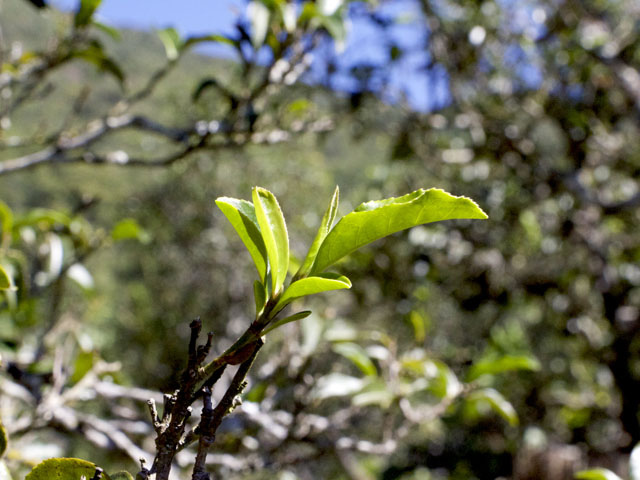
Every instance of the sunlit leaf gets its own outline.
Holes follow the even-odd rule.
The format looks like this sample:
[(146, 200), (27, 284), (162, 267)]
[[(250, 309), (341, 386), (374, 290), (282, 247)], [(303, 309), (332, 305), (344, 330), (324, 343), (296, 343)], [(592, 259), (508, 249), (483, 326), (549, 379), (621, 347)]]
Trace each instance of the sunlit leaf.
[(253, 46), (257, 49), (263, 45), (268, 31), (271, 13), (267, 7), (260, 1), (251, 1), (247, 8), (247, 15), (251, 24), (251, 38)]
[(369, 243), (396, 232), (422, 224), (451, 219), (487, 219), (486, 214), (470, 198), (453, 196), (439, 189), (425, 190), (421, 189), (401, 197), (363, 203), (351, 213), (341, 218), (322, 243), (311, 271), (311, 275), (322, 271), (348, 254)]
[(483, 375), (489, 374), (492, 375), (509, 371), (522, 370), (536, 371), (540, 369), (540, 365), (536, 358), (524, 355), (506, 355), (493, 359), (483, 360), (472, 365), (467, 375), (467, 381), (472, 381)]
[(284, 217), (276, 198), (272, 193), (265, 189), (260, 187), (255, 187), (252, 192), (252, 197), (257, 220), (266, 250), (272, 277), (272, 294), (277, 295), (280, 291), (286, 277), (288, 271), (289, 259), (289, 243), (288, 234)]
[(179, 55), (179, 53), (182, 48), (183, 44), (178, 32), (175, 28), (170, 27), (165, 29), (160, 30), (157, 32), (158, 36), (162, 42), (165, 49), (166, 55), (169, 60), (175, 60)]
[(462, 385), (453, 371), (443, 362), (427, 359), (422, 362), (422, 366), (425, 376), (430, 377), (427, 390), (440, 399), (450, 399), (454, 398), (462, 392)]
[(630, 480), (640, 480), (640, 443), (638, 443), (631, 452), (629, 464), (629, 468)]
[(296, 279), (306, 277), (310, 271), (315, 260), (319, 249), (332, 227), (337, 212), (339, 201), (339, 188), (336, 187), (329, 205), (322, 219), (319, 229), (303, 263), (299, 270), (293, 278)]
[(0, 290), (7, 290), (12, 288), (12, 282), (11, 278), (7, 272), (1, 264), (0, 266)]
[(351, 401), (354, 406), (360, 406), (376, 405), (384, 409), (389, 408), (395, 397), (392, 391), (390, 391), (386, 383), (382, 379), (377, 379), (366, 386), (359, 392), (353, 395)]
[(140, 241), (142, 243), (147, 243), (151, 241), (151, 237), (148, 232), (143, 229), (135, 219), (129, 218), (125, 218), (118, 222), (113, 228), (111, 234), (112, 239), (116, 241), (127, 240), (131, 239)]
[(83, 289), (87, 291), (93, 290), (95, 286), (94, 282), (93, 277), (86, 267), (82, 264), (78, 263), (74, 263), (67, 271), (67, 276), (79, 285)]
[(483, 388), (485, 389), (474, 390), (467, 398), (467, 402), (485, 402), (499, 415), (511, 425), (514, 426), (518, 425), (519, 421), (517, 414), (511, 403), (504, 398), (498, 391), (492, 388)]
[[(83, 477), (90, 479), (95, 475), (96, 465), (90, 462), (84, 460), (73, 458), (53, 458), (44, 461), (34, 467), (32, 471), (26, 476), (25, 480), (49, 480), (53, 479), (68, 480), (77, 480)], [(104, 472), (101, 478), (105, 480), (111, 480), (111, 477)]]
[(74, 24), (76, 28), (81, 27), (88, 25), (91, 21), (95, 11), (101, 3), (101, 0), (80, 0), (79, 6), (74, 18)]
[(262, 332), (266, 334), (286, 324), (301, 320), (307, 317), (313, 313), (309, 310), (301, 311), (277, 321)]
[(47, 271), (48, 275), (52, 280), (61, 274), (64, 263), (64, 256), (65, 258), (64, 245), (62, 239), (59, 235), (50, 232), (47, 236), (47, 242), (49, 254), (48, 257), (48, 266)]
[(248, 201), (225, 197), (221, 197), (214, 201), (232, 225), (240, 237), (250, 254), (258, 271), (259, 276), (262, 281), (266, 280), (267, 264), (267, 252), (256, 216), (256, 212), (254, 206)]
[(291, 33), (295, 30), (296, 26), (297, 19), (296, 10), (296, 5), (292, 3), (284, 2), (278, 4), (282, 18), (282, 20), (286, 30)]
[(4, 461), (0, 460), (0, 480), (12, 480), (11, 474), (10, 473)]
[(377, 376), (377, 369), (365, 350), (358, 344), (350, 342), (345, 342), (343, 343), (336, 343), (333, 347), (334, 352), (335, 352), (351, 361), (367, 376)]
[(352, 286), (350, 281), (347, 277), (337, 274), (326, 273), (316, 276), (303, 278), (292, 283), (283, 293), (273, 311), (276, 313), (293, 301), (299, 298), (310, 295), (326, 291), (341, 289), (348, 289)]
[(319, 399), (324, 399), (332, 397), (341, 397), (351, 395), (362, 390), (367, 383), (366, 379), (351, 376), (335, 372), (319, 378), (311, 394), (312, 398)]
[(580, 480), (623, 480), (613, 472), (607, 469), (601, 468), (596, 469), (584, 470), (575, 473), (574, 478)]

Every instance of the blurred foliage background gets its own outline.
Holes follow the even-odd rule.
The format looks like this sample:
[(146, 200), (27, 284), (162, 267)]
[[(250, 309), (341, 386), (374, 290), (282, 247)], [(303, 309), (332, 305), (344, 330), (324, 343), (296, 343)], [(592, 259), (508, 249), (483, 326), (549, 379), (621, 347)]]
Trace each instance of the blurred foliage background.
[[(259, 356), (244, 406), (223, 425), (213, 466), (229, 478), (477, 479), (564, 479), (588, 465), (601, 465), (623, 473), (628, 453), (640, 438), (640, 5), (635, 0), (414, 1), (343, 4), (336, 19), (372, 24), (380, 47), (378, 60), (345, 55), (333, 48), (342, 31), (326, 20), (316, 30), (334, 35), (314, 37), (308, 50), (314, 59), (293, 83), (273, 80), (277, 41), (265, 40), (273, 59), (247, 67), (247, 61), (211, 59), (187, 51), (148, 98), (132, 111), (178, 127), (221, 119), (234, 126), (226, 140), (210, 148), (190, 151), (164, 168), (60, 161), (0, 174), (4, 265), (19, 288), (6, 294), (0, 315), (3, 392), (0, 415), (14, 443), (6, 459), (18, 471), (37, 457), (72, 454), (137, 468), (108, 433), (91, 433), (91, 422), (66, 425), (35, 412), (49, 372), (56, 368), (57, 346), (63, 345), (72, 386), (101, 362), (121, 362), (121, 370), (106, 368), (97, 377), (117, 385), (170, 392), (183, 365), (190, 319), (199, 315), (222, 351), (253, 317), (250, 258), (212, 202), (218, 195), (247, 198), (253, 184), (275, 192), (286, 215), (294, 254), (303, 255), (336, 183), (341, 187), (343, 215), (361, 202), (433, 186), (475, 199), (490, 216), (488, 222), (435, 224), (392, 236), (350, 257), (340, 268), (355, 282), (352, 290), (315, 299), (313, 317), (275, 332)], [(39, 10), (23, 0), (1, 0), (3, 82), (0, 163), (36, 152), (61, 130), (72, 138), (121, 99), (120, 71), (134, 92), (168, 62), (165, 48), (156, 34), (124, 30), (118, 40), (96, 31), (106, 56), (99, 61), (65, 63), (39, 79), (26, 102), (14, 102), (23, 90), (6, 80), (29, 65), (30, 58), (59, 45), (74, 18), (50, 9)], [(164, 137), (124, 129), (87, 146), (93, 156), (126, 151), (129, 157), (161, 158), (180, 149)], [(120, 406), (88, 398), (74, 408), (86, 415), (122, 417), (120, 427), (146, 449), (144, 405), (133, 394)], [(393, 77), (410, 67), (422, 73), (429, 108), (416, 106)], [(267, 71), (267, 86), (246, 103), (202, 80), (213, 79), (242, 98)], [(257, 134), (280, 128), (278, 141), (263, 141)], [(296, 124), (320, 121), (323, 129), (296, 130)], [(289, 41), (304, 44), (306, 37), (292, 34)]]

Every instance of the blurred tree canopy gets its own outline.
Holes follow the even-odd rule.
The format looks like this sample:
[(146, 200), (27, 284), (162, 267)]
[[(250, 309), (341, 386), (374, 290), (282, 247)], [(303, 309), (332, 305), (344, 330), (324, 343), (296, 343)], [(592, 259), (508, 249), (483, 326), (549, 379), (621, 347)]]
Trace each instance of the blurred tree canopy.
[[(233, 35), (180, 38), (172, 28), (154, 34), (112, 29), (92, 17), (99, 2), (80, 2), (77, 12), (67, 15), (23, 0), (2, 0), (0, 7), (0, 182), (3, 266), (18, 291), (7, 290), (0, 315), (2, 393), (0, 416), (20, 454), (6, 458), (18, 472), (32, 461), (24, 445), (33, 444), (52, 455), (72, 454), (103, 462), (133, 462), (150, 447), (141, 404), (153, 390), (171, 391), (183, 366), (189, 319), (199, 315), (223, 346), (234, 340), (253, 313), (250, 260), (212, 204), (217, 195), (244, 198), (252, 185), (262, 184), (278, 195), (292, 231), (306, 232), (308, 239), (293, 239), (292, 254), (299, 256), (319, 223), (318, 213), (339, 183), (345, 207), (431, 185), (474, 198), (489, 215), (489, 222), (426, 225), (388, 238), (352, 256), (340, 266), (355, 282), (352, 290), (314, 301), (314, 315), (274, 336), (261, 353), (243, 406), (224, 423), (213, 463), (228, 478), (278, 478), (429, 479), (564, 479), (591, 463), (624, 472), (626, 456), (640, 440), (640, 45), (640, 6), (636, 0), (487, 1), (250, 2)], [(98, 392), (67, 417), (54, 417), (42, 397), (61, 364), (68, 365), (70, 390), (91, 372)], [(201, 57), (190, 48), (206, 42), (228, 43), (238, 55), (234, 61)], [(372, 43), (349, 44), (348, 25), (371, 34)], [(120, 443), (114, 429), (132, 439)]]

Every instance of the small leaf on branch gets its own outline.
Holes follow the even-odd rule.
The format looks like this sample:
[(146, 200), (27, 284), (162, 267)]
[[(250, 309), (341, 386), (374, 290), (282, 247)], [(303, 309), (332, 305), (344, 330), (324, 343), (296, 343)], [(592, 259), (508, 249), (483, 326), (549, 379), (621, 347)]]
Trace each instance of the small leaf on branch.
[(255, 187), (252, 193), (252, 197), (258, 224), (265, 245), (272, 278), (272, 295), (276, 295), (280, 292), (288, 271), (289, 259), (289, 245), (288, 234), (283, 214), (277, 201), (274, 195), (266, 189), (259, 187)]
[(256, 266), (260, 279), (264, 282), (266, 278), (267, 266), (267, 252), (264, 241), (261, 234), (254, 206), (248, 201), (225, 197), (219, 197), (215, 202), (237, 232), (250, 254)]
[[(30, 473), (26, 476), (25, 480), (41, 480), (62, 479), (67, 480), (84, 478), (89, 479), (94, 477), (97, 468), (95, 464), (81, 459), (71, 458), (53, 458), (44, 461), (35, 466)], [(110, 476), (102, 472), (102, 480), (112, 480)]]
[(94, 65), (99, 70), (113, 75), (121, 85), (124, 83), (125, 77), (123, 72), (117, 63), (107, 55), (102, 46), (98, 41), (93, 41), (87, 48), (72, 52), (71, 56), (85, 61)]
[(339, 201), (339, 189), (337, 186), (336, 188), (329, 205), (323, 217), (315, 238), (303, 263), (299, 270), (294, 277), (294, 281), (298, 278), (306, 277), (310, 271), (319, 249), (330, 230), (333, 224), (337, 212)]
[(341, 275), (329, 273), (325, 273), (316, 276), (303, 278), (294, 282), (285, 290), (273, 311), (276, 313), (293, 301), (299, 298), (321, 292), (340, 289), (348, 289), (352, 286), (350, 280), (346, 277)]
[(320, 247), (310, 274), (319, 273), (350, 253), (367, 244), (396, 232), (422, 224), (451, 219), (487, 219), (487, 215), (471, 199), (464, 197), (455, 197), (440, 189), (421, 189), (401, 197), (363, 203), (352, 212), (342, 218), (329, 233)]
[(0, 290), (8, 290), (12, 288), (12, 282), (11, 278), (5, 269), (0, 264)]
[(144, 244), (150, 242), (151, 238), (148, 232), (143, 229), (135, 219), (131, 218), (125, 218), (118, 222), (112, 229), (111, 236), (114, 241), (126, 240), (130, 239), (137, 240)]
[(309, 309), (304, 311), (298, 312), (294, 314), (284, 318), (274, 323), (264, 330), (262, 333), (264, 335), (286, 324), (294, 322), (306, 318), (312, 313)]
[(74, 18), (74, 26), (77, 28), (86, 26), (90, 24), (95, 11), (101, 3), (101, 0), (81, 0), (77, 11)]
[(595, 468), (597, 469), (583, 470), (575, 473), (574, 478), (580, 480), (623, 480), (613, 472), (607, 469), (601, 468)]
[(377, 376), (377, 370), (373, 362), (369, 357), (364, 349), (358, 344), (352, 342), (334, 343), (333, 350), (335, 352), (351, 361), (367, 376)]
[(492, 388), (484, 388), (473, 392), (467, 397), (467, 401), (473, 404), (473, 403), (486, 402), (492, 409), (512, 426), (518, 425), (519, 421), (517, 414), (511, 403), (504, 398), (498, 391)]
[(535, 371), (540, 369), (540, 364), (535, 358), (524, 355), (506, 355), (495, 359), (483, 360), (472, 365), (468, 372), (466, 380), (469, 382), (474, 380), (483, 375), (490, 374), (497, 374), (510, 371), (523, 370)]
[(183, 47), (183, 42), (175, 28), (167, 28), (158, 31), (157, 33), (164, 46), (166, 54), (168, 60), (172, 61), (177, 59), (181, 50)]
[(251, 42), (255, 49), (257, 49), (262, 46), (267, 35), (271, 13), (267, 6), (263, 2), (255, 0), (250, 2), (247, 8), (247, 15), (251, 23)]

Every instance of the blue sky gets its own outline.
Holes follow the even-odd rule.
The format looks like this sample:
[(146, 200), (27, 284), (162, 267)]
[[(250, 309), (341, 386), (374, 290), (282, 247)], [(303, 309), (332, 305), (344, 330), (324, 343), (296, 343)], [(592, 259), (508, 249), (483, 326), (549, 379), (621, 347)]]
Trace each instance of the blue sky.
[[(339, 55), (339, 64), (346, 68), (351, 64), (364, 61), (379, 66), (386, 66), (388, 62), (389, 42), (393, 42), (410, 52), (388, 72), (391, 89), (387, 91), (385, 100), (394, 103), (404, 96), (415, 110), (426, 111), (449, 102), (446, 75), (433, 78), (421, 71), (421, 66), (426, 61), (424, 48), (425, 32), (415, 0), (396, 0), (387, 4), (387, 15), (406, 18), (410, 16), (416, 20), (412, 23), (403, 22), (402, 26), (390, 28), (388, 36), (382, 38), (378, 30), (361, 17), (353, 19), (344, 51)], [(113, 26), (143, 29), (175, 28), (183, 35), (222, 33), (232, 33), (235, 21), (244, 11), (247, 3), (243, 0), (183, 0), (178, 4), (173, 0), (103, 0), (97, 12), (98, 20)], [(348, 91), (354, 87), (349, 75), (336, 75), (331, 85), (335, 89)], [(51, 0), (52, 4), (64, 10), (74, 10), (79, 0)], [(231, 50), (224, 46), (213, 47), (209, 45), (205, 53), (216, 55), (231, 56)]]
[[(178, 3), (174, 0), (103, 0), (98, 10), (98, 16), (106, 23), (116, 26), (148, 29), (172, 26), (185, 34), (208, 33), (215, 31), (221, 33), (229, 33), (235, 19), (245, 8), (244, 0), (182, 0)], [(79, 0), (53, 0), (53, 5), (65, 10), (75, 9)]]

